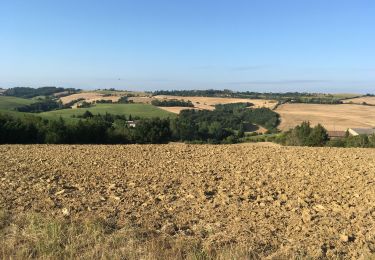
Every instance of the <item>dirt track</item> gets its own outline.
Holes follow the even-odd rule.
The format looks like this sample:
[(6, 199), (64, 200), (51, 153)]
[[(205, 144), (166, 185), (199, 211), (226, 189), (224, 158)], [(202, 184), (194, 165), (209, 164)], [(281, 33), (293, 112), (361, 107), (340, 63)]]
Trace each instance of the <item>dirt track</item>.
[(281, 256), (289, 253), (303, 256), (322, 257), (356, 258), (375, 253), (375, 149), (352, 149), (269, 147), (246, 144), (222, 146), (170, 144), (165, 145), (93, 146), (53, 146), (41, 145), (19, 146), (0, 146), (0, 208), (4, 208), (15, 214), (27, 211), (33, 211), (58, 215), (64, 214), (72, 218), (96, 215), (116, 219), (119, 225), (130, 225), (178, 237), (200, 238), (206, 246), (219, 246), (230, 243), (243, 243), (264, 256)]

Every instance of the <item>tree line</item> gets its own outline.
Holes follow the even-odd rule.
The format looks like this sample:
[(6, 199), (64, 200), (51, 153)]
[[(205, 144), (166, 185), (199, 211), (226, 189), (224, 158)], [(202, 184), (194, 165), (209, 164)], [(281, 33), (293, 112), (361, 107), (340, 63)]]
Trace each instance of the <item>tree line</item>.
[(162, 119), (156, 118), (139, 120), (136, 128), (128, 127), (127, 118), (114, 116), (109, 114), (92, 116), (73, 122), (68, 122), (61, 117), (55, 120), (49, 120), (34, 116), (14, 117), (8, 114), (0, 114), (0, 143), (5, 144), (10, 143), (27, 144), (41, 143), (52, 144), (120, 144), (143, 143), (165, 143), (170, 141), (171, 135), (169, 125), (169, 119)]
[(7, 89), (4, 93), (4, 95), (9, 96), (13, 96), (23, 98), (31, 98), (39, 96), (49, 96), (55, 94), (55, 93), (66, 92), (65, 95), (69, 95), (77, 92), (80, 91), (79, 89), (69, 88), (56, 87), (52, 86), (49, 86), (45, 87), (36, 88), (24, 87), (18, 87)]
[(221, 90), (207, 89), (209, 90), (160, 90), (153, 92), (153, 95), (161, 95), (184, 96), (192, 96), (215, 97), (240, 98), (257, 99), (267, 99), (276, 100), (280, 102), (304, 103), (325, 104), (340, 104), (343, 102), (339, 99), (330, 94), (311, 93), (303, 92), (284, 92), (286, 93), (258, 92), (245, 91), (241, 92), (237, 91), (232, 91), (227, 89)]
[[(0, 143), (50, 143), (85, 144), (90, 143), (94, 144), (135, 143), (164, 143), (172, 141), (216, 143), (236, 143), (246, 130), (246, 124), (258, 124), (267, 128), (271, 131), (275, 131), (279, 120), (277, 113), (265, 108), (254, 109), (244, 108), (238, 108), (229, 109), (224, 107), (211, 111), (205, 110), (201, 111), (189, 110), (184, 111), (175, 119), (162, 119), (158, 118), (146, 119), (140, 119), (129, 116), (105, 114), (94, 115), (88, 111), (79, 119), (67, 121), (62, 118), (50, 120), (35, 116), (28, 115), (21, 117), (16, 117), (6, 114), (0, 114)], [(136, 127), (130, 127), (127, 122), (131, 120), (136, 120)]]
[(188, 101), (173, 99), (167, 99), (163, 100), (155, 99), (151, 101), (151, 104), (155, 106), (168, 107), (194, 107), (194, 105), (189, 99)]
[(371, 148), (375, 148), (375, 134), (369, 135), (365, 135), (351, 136), (347, 130), (345, 137), (341, 138), (334, 138), (330, 139), (327, 131), (323, 126), (319, 124), (312, 128), (309, 122), (303, 122), (303, 123), (288, 131), (277, 135), (275, 137), (271, 137), (268, 141), (273, 141), (279, 143), (283, 145), (294, 146), (308, 146), (321, 147), (325, 146), (332, 147), (350, 147)]

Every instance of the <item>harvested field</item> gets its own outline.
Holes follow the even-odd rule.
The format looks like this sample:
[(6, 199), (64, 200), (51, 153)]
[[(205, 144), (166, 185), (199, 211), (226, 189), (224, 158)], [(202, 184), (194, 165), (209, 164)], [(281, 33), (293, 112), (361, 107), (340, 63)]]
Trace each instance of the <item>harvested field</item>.
[(375, 106), (368, 106), (349, 104), (332, 105), (310, 104), (283, 104), (277, 108), (276, 112), (281, 115), (281, 123), (279, 128), (283, 130), (287, 130), (300, 124), (304, 121), (309, 121), (313, 125), (320, 123), (329, 130), (345, 131), (349, 128), (370, 128), (375, 127), (375, 115)]
[(155, 98), (150, 97), (146, 97), (144, 96), (142, 97), (130, 97), (127, 99), (131, 100), (135, 103), (142, 103), (151, 104), (151, 101)]
[(105, 95), (97, 92), (84, 92), (80, 93), (74, 94), (67, 96), (61, 97), (60, 99), (64, 105), (65, 104), (75, 100), (82, 98), (85, 99), (86, 102), (93, 102), (97, 100), (112, 100), (113, 102), (117, 102), (120, 98), (121, 97), (120, 95), (112, 96), (103, 96)]
[[(350, 149), (258, 146), (249, 144), (229, 145), (198, 145), (170, 144), (166, 145), (128, 145), (106, 146), (84, 145), (0, 145), (1, 160), (0, 165), (0, 208), (14, 216), (32, 212), (56, 218), (64, 216), (72, 222), (99, 215), (112, 224), (111, 235), (123, 232), (123, 227), (131, 227), (142, 231), (143, 244), (151, 237), (169, 237), (169, 241), (186, 240), (198, 242), (212, 253), (218, 248), (242, 246), (251, 256), (276, 258), (305, 257), (320, 258), (365, 258), (375, 255), (375, 149)], [(9, 227), (8, 233), (0, 238), (5, 240), (4, 244), (16, 251), (32, 237), (12, 245), (14, 228)], [(88, 246), (79, 249), (82, 255), (88, 250), (100, 250), (100, 244), (105, 244), (106, 240), (98, 239), (96, 247), (90, 244), (92, 239), (86, 235)], [(169, 242), (155, 246), (152, 250), (171, 250), (174, 244)], [(7, 225), (6, 218), (0, 218), (0, 231)], [(201, 253), (192, 259), (208, 259), (206, 254)], [(37, 247), (32, 255), (37, 257), (41, 249)], [(152, 249), (141, 247), (138, 252)], [(72, 246), (64, 248), (60, 250), (71, 250)], [(178, 258), (180, 250), (173, 255)], [(106, 254), (94, 254), (102, 257)], [(73, 229), (67, 229), (66, 234)]]
[(193, 107), (159, 107), (159, 108), (172, 113), (179, 114), (182, 110), (193, 109), (197, 109)]
[(351, 99), (343, 100), (344, 103), (350, 103), (359, 104), (363, 104), (364, 102), (371, 105), (375, 105), (375, 97), (371, 96), (365, 96), (363, 97), (355, 98)]
[(189, 100), (193, 103), (195, 108), (202, 109), (213, 110), (215, 105), (220, 104), (238, 103), (245, 102), (250, 102), (254, 104), (254, 107), (263, 107), (274, 108), (277, 103), (277, 102), (273, 100), (253, 99), (230, 98), (205, 97), (187, 97), (175, 96), (161, 95), (157, 95), (159, 96), (154, 96), (154, 98), (161, 99), (175, 99), (188, 101)]

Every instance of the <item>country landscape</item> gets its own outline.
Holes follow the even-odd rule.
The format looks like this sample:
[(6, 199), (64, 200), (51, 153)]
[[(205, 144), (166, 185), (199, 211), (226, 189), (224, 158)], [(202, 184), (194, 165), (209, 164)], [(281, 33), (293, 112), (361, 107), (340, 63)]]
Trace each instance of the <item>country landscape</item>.
[(375, 260), (375, 0), (346, 1), (246, 0), (219, 1), (131, 0), (86, 1), (0, 0), (0, 259), (83, 260), (320, 260)]
[[(31, 257), (66, 258), (166, 259), (179, 258), (195, 259), (298, 258), (372, 258), (375, 251), (374, 150), (366, 148), (335, 148), (338, 140), (345, 140), (345, 147), (372, 147), (374, 138), (370, 134), (363, 143), (364, 135), (335, 138), (328, 136), (328, 130), (342, 130), (357, 127), (373, 128), (375, 124), (367, 115), (373, 110), (371, 105), (346, 103), (347, 99), (357, 94), (341, 97), (318, 94), (295, 94), (272, 99), (259, 93), (250, 95), (257, 98), (239, 98), (243, 93), (210, 90), (210, 95), (199, 92), (201, 96), (169, 95), (112, 90), (102, 91), (64, 90), (64, 95), (53, 93), (38, 94), (46, 91), (55, 92), (61, 89), (50, 87), (37, 89), (23, 88), (8, 89), (0, 96), (2, 141), (1, 156), (0, 229), (3, 258), (24, 258)], [(249, 121), (243, 122), (231, 131), (224, 121), (215, 121), (223, 133), (209, 137), (200, 132), (190, 133), (198, 140), (182, 135), (175, 140), (164, 131), (157, 137), (150, 135), (151, 128), (160, 130), (155, 117), (177, 126), (180, 120), (192, 120), (184, 116), (184, 110), (193, 111), (195, 116), (205, 116), (205, 121), (186, 121), (190, 124), (210, 123), (217, 115), (225, 118), (227, 113), (237, 113), (262, 110), (265, 116), (276, 116), (275, 124), (256, 118), (248, 129)], [(100, 131), (96, 123), (117, 117), (111, 124), (115, 127), (123, 121), (126, 130), (143, 128), (144, 132), (134, 133), (134, 139), (114, 139), (115, 145), (56, 145), (67, 143), (107, 144), (113, 142), (102, 138), (112, 130)], [(55, 131), (54, 135), (70, 135), (60, 131), (78, 124), (89, 125), (85, 137), (98, 130), (101, 138), (51, 139), (49, 131)], [(321, 123), (326, 144), (295, 139), (294, 134), (310, 129), (310, 137)], [(40, 127), (37, 118), (48, 121), (40, 133), (45, 139), (31, 141), (30, 122)], [(15, 132), (30, 139), (5, 135), (12, 125)], [(309, 95), (307, 99), (298, 103), (294, 99), (296, 95)], [(29, 143), (31, 142), (47, 144), (11, 145), (6, 143)], [(60, 129), (51, 128), (55, 121), (61, 122)], [(302, 146), (330, 146), (326, 147), (292, 147), (283, 145)], [(186, 130), (187, 125), (182, 125), (179, 131)], [(364, 95), (356, 98), (361, 100), (369, 97)], [(176, 107), (181, 110), (163, 110)], [(142, 125), (150, 119), (151, 125)], [(229, 126), (236, 127), (234, 120)], [(319, 101), (310, 101), (318, 96)]]

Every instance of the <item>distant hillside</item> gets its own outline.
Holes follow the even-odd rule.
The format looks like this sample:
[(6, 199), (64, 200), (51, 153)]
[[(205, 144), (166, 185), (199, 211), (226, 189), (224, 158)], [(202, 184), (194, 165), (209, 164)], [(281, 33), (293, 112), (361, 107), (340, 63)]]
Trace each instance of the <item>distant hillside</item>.
[(262, 99), (276, 100), (282, 103), (290, 102), (293, 103), (303, 103), (326, 104), (341, 104), (344, 99), (352, 98), (362, 96), (357, 94), (333, 94), (319, 93), (297, 92), (274, 92), (276, 93), (268, 92), (258, 92), (246, 91), (242, 92), (227, 90), (219, 90), (210, 89), (206, 90), (161, 90), (153, 92), (153, 96), (162, 95), (176, 96), (203, 97), (210, 97), (233, 98)]
[(27, 99), (15, 97), (5, 96), (0, 96), (0, 110), (11, 110), (15, 108), (27, 105), (29, 105), (35, 102), (34, 100)]
[(18, 87), (12, 88), (5, 90), (3, 94), (7, 96), (11, 96), (25, 98), (32, 98), (38, 96), (48, 96), (52, 95), (56, 93), (64, 92), (67, 95), (80, 91), (79, 89), (69, 88), (64, 88), (51, 86), (47, 86), (47, 87), (34, 88), (26, 87)]

